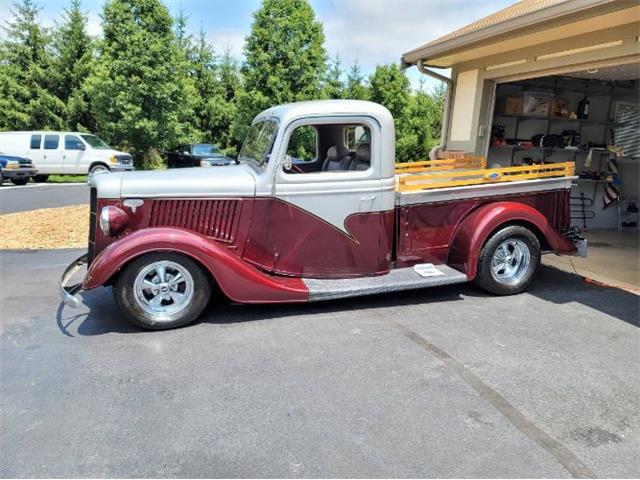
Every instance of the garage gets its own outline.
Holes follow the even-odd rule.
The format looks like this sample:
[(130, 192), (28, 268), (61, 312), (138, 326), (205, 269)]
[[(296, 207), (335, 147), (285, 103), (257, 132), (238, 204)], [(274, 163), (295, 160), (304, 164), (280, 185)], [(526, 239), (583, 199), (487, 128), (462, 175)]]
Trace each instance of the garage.
[(637, 63), (617, 66), (585, 70), (559, 75), (502, 83), (497, 86), (490, 142), (487, 154), (489, 165), (509, 166), (561, 162), (574, 162), (577, 177), (572, 193), (572, 223), (583, 230), (608, 229), (623, 231), (638, 229), (640, 139), (637, 132), (640, 126), (640, 113)]
[(404, 67), (416, 66), (422, 73), (446, 84), (447, 92), (441, 144), (431, 152), (432, 159), (465, 156), (485, 157), (489, 167), (497, 167), (574, 162), (576, 176), (571, 194), (572, 226), (579, 228), (589, 242), (589, 257), (585, 259), (562, 259), (552, 256), (545, 256), (546, 263), (601, 283), (638, 291), (640, 271), (638, 264), (640, 188), (640, 42), (640, 7), (637, 2), (598, 0), (524, 0), (404, 54), (402, 60)]

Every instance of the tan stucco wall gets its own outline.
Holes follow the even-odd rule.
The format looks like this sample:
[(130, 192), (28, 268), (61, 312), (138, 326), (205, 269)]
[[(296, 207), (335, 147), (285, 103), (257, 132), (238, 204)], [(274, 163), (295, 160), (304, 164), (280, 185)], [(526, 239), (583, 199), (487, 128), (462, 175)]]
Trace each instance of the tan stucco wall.
[[(456, 81), (459, 77), (463, 80), (459, 89), (456, 82), (452, 95), (451, 122), (449, 130), (446, 134), (446, 148), (467, 150), (483, 155), (485, 144), (490, 128), (490, 108), (489, 104), (492, 100), (493, 82), (502, 82), (565, 73), (593, 67), (640, 61), (640, 44), (637, 39), (640, 34), (640, 22), (636, 22), (570, 37), (454, 65), (452, 69), (452, 78)], [(570, 51), (570, 54), (549, 58), (544, 56)], [(473, 94), (470, 90), (470, 77), (476, 78)], [(571, 28), (567, 26), (567, 33), (572, 32)]]

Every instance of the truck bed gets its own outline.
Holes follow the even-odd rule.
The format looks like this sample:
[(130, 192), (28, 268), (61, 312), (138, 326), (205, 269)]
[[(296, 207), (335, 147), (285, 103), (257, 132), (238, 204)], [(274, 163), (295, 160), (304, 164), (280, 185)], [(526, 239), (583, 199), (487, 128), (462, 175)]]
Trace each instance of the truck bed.
[(571, 188), (571, 184), (574, 179), (575, 164), (572, 162), (486, 169), (486, 160), (480, 156), (460, 159), (442, 160), (396, 164), (396, 204), (401, 205), (438, 202), (483, 196), (506, 195)]

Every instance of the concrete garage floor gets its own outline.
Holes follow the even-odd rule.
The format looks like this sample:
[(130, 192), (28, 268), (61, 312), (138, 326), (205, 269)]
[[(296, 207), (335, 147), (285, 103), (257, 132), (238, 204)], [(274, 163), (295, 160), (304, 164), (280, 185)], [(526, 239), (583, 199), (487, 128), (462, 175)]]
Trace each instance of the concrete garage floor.
[(584, 258), (549, 255), (543, 256), (543, 263), (571, 273), (577, 272), (581, 276), (609, 285), (627, 289), (633, 292), (640, 293), (640, 232), (636, 231), (601, 230), (590, 230), (581, 233), (588, 241), (588, 257)]
[(80, 251), (0, 252), (1, 271), (0, 474), (4, 476), (331, 477), (636, 477), (640, 475), (640, 341), (638, 296), (619, 290), (589, 285), (576, 276), (544, 266), (530, 292), (507, 298), (490, 297), (467, 285), (318, 304), (271, 306), (212, 305), (200, 323), (175, 331), (144, 332), (127, 325), (114, 307), (109, 288), (84, 294), (86, 306), (76, 311), (60, 307), (55, 284), (62, 269)]

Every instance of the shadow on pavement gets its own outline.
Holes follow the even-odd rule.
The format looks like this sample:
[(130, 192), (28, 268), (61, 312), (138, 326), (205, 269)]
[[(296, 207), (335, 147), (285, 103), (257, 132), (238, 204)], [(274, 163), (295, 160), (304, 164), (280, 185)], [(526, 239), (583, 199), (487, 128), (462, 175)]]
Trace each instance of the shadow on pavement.
[[(234, 305), (225, 300), (219, 301), (213, 300), (196, 323), (229, 324), (314, 314), (409, 305), (426, 304), (443, 301), (464, 300), (463, 296), (472, 297), (486, 297), (490, 296), (469, 283), (449, 286), (314, 303), (290, 304)], [(556, 304), (579, 303), (635, 326), (640, 326), (640, 297), (622, 290), (586, 284), (579, 276), (546, 266), (541, 266), (536, 279), (526, 293)], [(58, 329), (67, 336), (76, 336), (69, 331), (74, 328), (79, 336), (89, 336), (110, 333), (134, 333), (148, 332), (129, 324), (115, 304), (109, 287), (82, 293), (83, 301), (90, 312), (77, 314), (74, 310), (60, 305), (57, 312)]]

